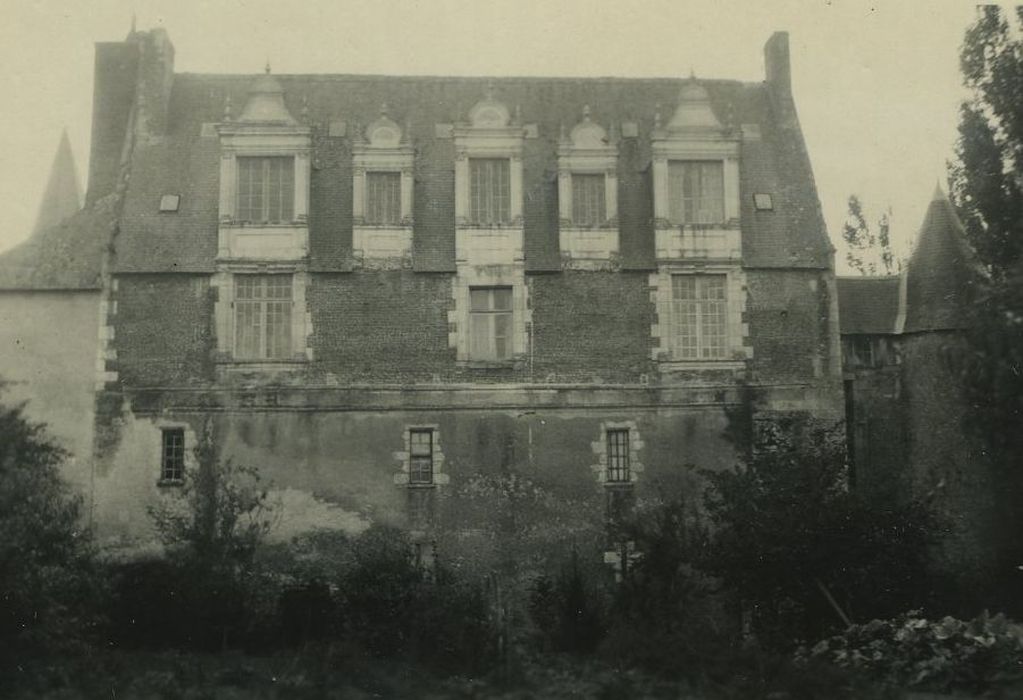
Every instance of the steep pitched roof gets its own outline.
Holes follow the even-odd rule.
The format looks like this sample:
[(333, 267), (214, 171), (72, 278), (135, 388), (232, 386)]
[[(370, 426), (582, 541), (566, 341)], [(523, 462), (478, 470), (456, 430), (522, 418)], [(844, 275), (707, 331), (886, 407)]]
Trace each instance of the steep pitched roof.
[(59, 223), (78, 211), (81, 205), (81, 191), (71, 147), (66, 130), (62, 134), (40, 205), (33, 233), (36, 233)]
[(91, 207), (79, 211), (58, 224), (38, 231), (23, 243), (0, 255), (0, 290), (83, 290), (100, 288), (103, 260), (116, 224), (113, 198), (104, 198)]
[(939, 187), (936, 191), (927, 211), (907, 267), (906, 278), (906, 309), (905, 332), (956, 329), (967, 326), (967, 307), (970, 302), (975, 266), (975, 258), (965, 238), (965, 234), (951, 203)]
[(896, 324), (899, 308), (900, 279), (897, 275), (883, 277), (840, 277), (836, 280), (838, 293), (840, 330), (840, 334), (892, 334), (897, 332)]
[[(352, 264), (351, 133), (374, 119), (385, 102), (398, 122), (408, 121), (416, 150), (414, 266), (421, 271), (454, 271), (454, 143), (438, 126), (463, 121), (470, 107), (483, 96), (483, 78), (297, 75), (276, 77), (284, 88), (288, 110), (313, 129), (313, 145), (309, 216), (311, 269), (346, 270)], [(244, 104), (253, 76), (177, 74), (173, 80), (165, 134), (140, 140), (135, 147), (114, 271), (212, 271), (216, 250), (219, 142), (209, 125), (221, 121), (228, 96), (234, 106)], [(493, 80), (495, 97), (510, 106), (519, 106), (524, 123), (537, 125), (537, 138), (526, 139), (524, 151), (525, 249), (527, 268), (533, 271), (559, 270), (556, 151), (560, 124), (573, 125), (584, 104), (590, 105), (594, 119), (604, 124), (638, 123), (639, 138), (623, 138), (619, 145), (621, 259), (625, 268), (642, 269), (654, 267), (649, 138), (658, 104), (667, 113), (676, 102), (684, 81), (673, 79), (502, 78)], [(755, 125), (758, 135), (743, 141), (740, 178), (742, 232), (746, 266), (828, 268), (831, 252), (799, 126), (780, 116), (767, 84), (704, 80), (714, 112), (726, 126)], [(157, 207), (161, 194), (182, 194), (179, 212), (159, 215)], [(774, 212), (757, 212), (751, 204), (754, 191), (773, 194)]]

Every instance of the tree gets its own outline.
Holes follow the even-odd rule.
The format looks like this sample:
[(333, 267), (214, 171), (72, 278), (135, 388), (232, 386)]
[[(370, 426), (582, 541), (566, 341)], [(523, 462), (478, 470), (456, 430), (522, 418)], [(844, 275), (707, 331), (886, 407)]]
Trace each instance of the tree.
[(847, 246), (846, 257), (847, 264), (862, 275), (892, 274), (897, 268), (890, 242), (890, 209), (885, 211), (878, 220), (876, 236), (865, 219), (862, 201), (855, 195), (850, 195), (848, 202), (848, 216), (843, 228), (843, 238)]
[[(955, 161), (949, 164), (949, 191), (970, 243), (982, 266), (975, 279), (966, 351), (952, 355), (953, 367), (961, 373), (961, 385), (972, 406), (967, 422), (984, 442), (995, 469), (995, 495), (1001, 520), (998, 530), (1014, 534), (1023, 523), (1023, 508), (1019, 505), (1023, 490), (1023, 433), (1018, 429), (1023, 415), (1023, 270), (1023, 41), (1010, 25), (1011, 18), (998, 7), (983, 6), (966, 34), (960, 56), (961, 71), (971, 97), (962, 105)], [(1023, 546), (1011, 535), (999, 544), (999, 564), (1006, 586), (1019, 588), (1017, 569), (1023, 561)], [(1023, 21), (1023, 9), (1016, 8), (1015, 23)]]
[(841, 427), (821, 425), (787, 415), (758, 426), (756, 448), (747, 462), (729, 471), (707, 473), (710, 484), (706, 500), (713, 535), (703, 567), (720, 578), (752, 614), (754, 627), (762, 641), (784, 645), (798, 638), (815, 638), (832, 626), (847, 626), (852, 620), (886, 616), (920, 603), (928, 545), (940, 528), (924, 503), (882, 504), (867, 500), (848, 488)]
[(96, 599), (98, 577), (94, 577), (89, 536), (82, 522), (81, 499), (73, 496), (60, 476), (60, 468), (68, 455), (46, 432), (43, 425), (31, 421), (24, 415), (24, 404), (10, 406), (0, 405), (0, 657), (9, 659), (17, 652), (53, 650), (77, 639), (96, 621), (85, 602)]

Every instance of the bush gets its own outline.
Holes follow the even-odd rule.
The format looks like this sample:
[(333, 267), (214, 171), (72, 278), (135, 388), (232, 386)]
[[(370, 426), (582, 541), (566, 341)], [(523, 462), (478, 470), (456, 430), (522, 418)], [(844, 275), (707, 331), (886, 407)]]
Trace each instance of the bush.
[(1007, 690), (1023, 691), (1023, 626), (1010, 623), (1002, 614), (991, 618), (984, 614), (968, 622), (947, 617), (937, 622), (920, 617), (916, 610), (889, 620), (873, 620), (867, 624), (851, 626), (842, 634), (823, 640), (811, 648), (801, 647), (796, 654), (797, 662), (804, 664), (814, 661), (825, 661), (839, 667), (855, 670), (890, 686), (938, 692), (988, 693)]
[(602, 597), (586, 576), (580, 565), (578, 556), (574, 551), (568, 565), (564, 567), (554, 579), (544, 574), (534, 581), (529, 604), (529, 611), (533, 622), (541, 635), (542, 648), (561, 652), (582, 653), (591, 653), (600, 645), (606, 633), (605, 612)]
[(102, 596), (101, 579), (95, 569), (88, 533), (83, 527), (80, 499), (71, 495), (60, 474), (60, 469), (67, 455), (46, 433), (44, 425), (32, 423), (24, 415), (23, 404), (11, 407), (0, 406), (0, 659), (8, 662), (26, 655), (66, 651), (84, 641), (99, 621), (95, 601)]

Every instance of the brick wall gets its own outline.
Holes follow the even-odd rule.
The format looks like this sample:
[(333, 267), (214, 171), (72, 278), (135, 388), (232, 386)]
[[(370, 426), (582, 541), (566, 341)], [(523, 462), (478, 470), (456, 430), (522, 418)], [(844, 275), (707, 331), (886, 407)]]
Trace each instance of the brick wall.
[(825, 274), (818, 271), (778, 270), (747, 270), (748, 299), (747, 304), (747, 316), (753, 348), (752, 370), (755, 379), (762, 382), (803, 382), (826, 376), (833, 370), (830, 365), (829, 303)]
[(213, 301), (206, 275), (127, 275), (117, 277), (117, 289), (112, 298), (117, 308), (107, 322), (114, 326), (114, 337), (111, 344), (117, 353), (116, 369), (120, 380), (129, 386), (192, 385), (213, 380), (212, 352), (214, 345), (213, 330)]
[(534, 376), (540, 381), (553, 374), (556, 381), (589, 381), (636, 383), (642, 374), (653, 372), (653, 364), (650, 360), (651, 340), (654, 307), (649, 298), (648, 275), (644, 273), (565, 272), (561, 274), (533, 276), (531, 294), (535, 342), (534, 357)]

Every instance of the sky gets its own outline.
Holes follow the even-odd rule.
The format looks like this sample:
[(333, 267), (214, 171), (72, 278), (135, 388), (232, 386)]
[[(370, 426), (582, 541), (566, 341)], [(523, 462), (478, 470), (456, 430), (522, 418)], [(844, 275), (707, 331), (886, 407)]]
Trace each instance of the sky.
[[(763, 45), (775, 30), (789, 31), (794, 95), (832, 242), (838, 247), (850, 193), (863, 199), (869, 220), (891, 206), (893, 243), (897, 254), (907, 254), (937, 182), (945, 183), (946, 163), (953, 155), (959, 104), (965, 96), (958, 68), (958, 53), (965, 29), (975, 15), (973, 4), (948, 0), (772, 0), (765, 2), (658, 0), (383, 0), (282, 2), (275, 0), (6, 0), (0, 32), (0, 95), (0, 187), (7, 215), (0, 231), (0, 251), (29, 236), (62, 130), (67, 128), (84, 190), (88, 159), (95, 42), (124, 40), (135, 14), (139, 30), (164, 26), (176, 48), (176, 72), (257, 73), (269, 61), (277, 73), (325, 73), (683, 77), (694, 71), (699, 78), (763, 80)], [(841, 247), (836, 259), (843, 273)]]

